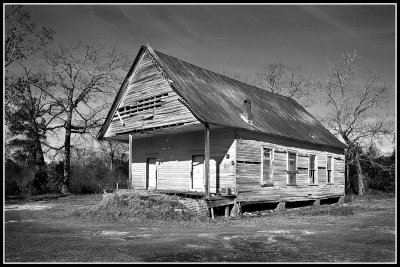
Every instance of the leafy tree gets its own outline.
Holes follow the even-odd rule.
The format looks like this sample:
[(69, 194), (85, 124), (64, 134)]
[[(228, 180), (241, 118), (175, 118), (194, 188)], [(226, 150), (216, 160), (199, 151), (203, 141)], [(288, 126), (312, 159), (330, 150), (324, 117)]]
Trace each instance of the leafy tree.
[(21, 166), (9, 158), (5, 163), (5, 183), (6, 195), (16, 195), (23, 194), (40, 193), (42, 185), (38, 186), (34, 183), (40, 182), (39, 179), (35, 179), (38, 172), (34, 169), (29, 166)]
[(36, 173), (33, 185), (38, 193), (43, 192), (44, 188), (41, 184), (46, 183), (47, 179), (43, 146), (48, 147), (46, 136), (49, 130), (49, 125), (57, 115), (56, 108), (47, 102), (46, 96), (41, 90), (41, 88), (47, 87), (46, 79), (43, 73), (29, 70), (21, 63), (24, 71), (24, 75), (20, 74), (12, 83), (7, 84), (5, 92), (5, 120), (10, 134), (7, 141), (7, 146), (11, 149), (11, 153), (14, 159), (25, 167), (35, 166)]
[(45, 96), (37, 88), (45, 86), (45, 75), (36, 69), (38, 68), (27, 67), (27, 61), (41, 52), (44, 46), (52, 42), (54, 32), (51, 28), (43, 27), (40, 29), (31, 20), (29, 12), (21, 6), (13, 5), (7, 8), (5, 24), (6, 33), (5, 40), (5, 56), (4, 60), (5, 72), (5, 122), (8, 128), (9, 133), (6, 140), (9, 156), (12, 155), (24, 168), (31, 169), (31, 166), (35, 166), (35, 179), (33, 183), (39, 193), (42, 191), (42, 185), (46, 180), (46, 176), (44, 156), (42, 145), (45, 141), (46, 137), (46, 124), (45, 115), (53, 108), (46, 104)]
[(47, 188), (49, 192), (59, 192), (62, 185), (64, 165), (62, 161), (57, 162), (53, 161), (48, 164), (47, 168), (48, 174), (48, 181)]
[(128, 160), (124, 153), (119, 153), (118, 149), (114, 150), (113, 168), (111, 170), (109, 153), (109, 149), (98, 148), (87, 146), (79, 146), (72, 150), (71, 151), (71, 171), (70, 190), (75, 192), (86, 193), (102, 192), (102, 189), (107, 188), (115, 188), (118, 182), (118, 188), (123, 188), (128, 186)]
[(366, 151), (362, 154), (361, 159), (361, 164), (364, 171), (366, 175), (366, 187), (369, 189), (380, 190), (386, 192), (394, 192), (395, 186), (395, 149), (389, 156), (382, 155), (382, 153), (375, 143), (371, 143), (366, 149)]
[(107, 140), (99, 142), (101, 151), (104, 156), (106, 160), (106, 166), (108, 166), (112, 171), (115, 167), (115, 162), (118, 161), (123, 161), (128, 159), (128, 153), (127, 155), (128, 148), (127, 144), (123, 143), (114, 142)]
[(42, 145), (46, 138), (47, 124), (44, 116), (51, 111), (51, 106), (46, 104), (46, 100), (44, 96), (37, 87), (44, 87), (40, 85), (45, 79), (39, 73), (32, 74), (27, 70), (24, 76), (18, 77), (14, 83), (7, 86), (5, 93), (5, 120), (8, 127), (9, 131), (14, 138), (9, 142), (9, 146), (17, 148), (17, 153), (21, 156), (26, 158), (21, 160), (26, 162), (40, 166), (45, 164)]
[(22, 6), (17, 5), (13, 5), (7, 9), (5, 24), (6, 31), (5, 46), (5, 58), (4, 62), (6, 70), (5, 81), (5, 105), (6, 123), (9, 127), (10, 133), (9, 139), (16, 136), (23, 136), (24, 138), (15, 139), (8, 145), (11, 147), (19, 147), (19, 153), (22, 157), (24, 153), (31, 154), (31, 159), (27, 160), (38, 165), (44, 165), (44, 158), (40, 143), (45, 138), (45, 134), (43, 130), (43, 115), (48, 111), (48, 107), (43, 104), (44, 100), (40, 92), (33, 88), (44, 81), (43, 74), (35, 73), (34, 68), (30, 69), (25, 66), (22, 62), (36, 55), (46, 45), (52, 41), (54, 32), (51, 28), (43, 27), (40, 30), (31, 20), (29, 12)]
[(21, 167), (17, 164), (11, 159), (7, 158), (4, 165), (5, 171), (5, 179), (4, 183), (5, 187), (5, 195), (8, 196), (15, 195), (19, 195), (22, 193), (20, 188), (17, 182), (17, 177), (21, 171)]

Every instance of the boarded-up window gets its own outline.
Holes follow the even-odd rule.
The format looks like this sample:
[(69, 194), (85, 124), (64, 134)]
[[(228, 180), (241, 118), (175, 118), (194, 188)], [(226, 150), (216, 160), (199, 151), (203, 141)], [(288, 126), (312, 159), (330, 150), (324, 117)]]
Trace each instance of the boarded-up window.
[(330, 183), (332, 183), (332, 156), (328, 156), (327, 159), (327, 181), (328, 185)]
[(316, 156), (314, 155), (310, 155), (309, 162), (309, 181), (311, 184), (315, 184), (316, 182), (315, 168)]
[(265, 185), (272, 185), (273, 165), (273, 150), (268, 148), (263, 148), (263, 163), (262, 167), (263, 169), (262, 180), (262, 184)]
[(296, 172), (297, 174), (296, 165), (296, 154), (294, 153), (289, 153), (288, 156), (288, 172), (287, 172), (289, 176), (288, 180), (288, 184), (291, 185), (295, 185), (296, 183)]

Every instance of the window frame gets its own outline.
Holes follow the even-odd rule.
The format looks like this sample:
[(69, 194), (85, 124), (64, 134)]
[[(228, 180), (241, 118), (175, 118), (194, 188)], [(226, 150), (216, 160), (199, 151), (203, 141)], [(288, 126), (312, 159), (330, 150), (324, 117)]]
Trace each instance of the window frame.
[(297, 178), (298, 170), (297, 172), (298, 164), (298, 151), (287, 151), (287, 159), (286, 163), (287, 171), (288, 172), (289, 172), (289, 155), (291, 154), (295, 154), (295, 180), (294, 182), (296, 183), (289, 183), (290, 178), (290, 174), (288, 173), (287, 173), (287, 178), (286, 185), (289, 186), (297, 186)]
[[(326, 166), (326, 184), (334, 184), (333, 178), (334, 170), (334, 156), (332, 155), (327, 155)], [(331, 169), (328, 169), (328, 161), (329, 157), (331, 159), (330, 166), (331, 164)], [(329, 176), (329, 172), (330, 170), (330, 174)], [(329, 178), (330, 176), (330, 180)]]
[[(309, 185), (318, 185), (318, 177), (317, 154), (310, 154), (308, 158), (308, 179)], [(314, 182), (311, 181), (311, 156), (314, 156)]]
[[(275, 148), (267, 146), (261, 146), (261, 168), (260, 166), (261, 172), (260, 183), (261, 187), (270, 187), (274, 186), (273, 183), (274, 165), (275, 152)], [(263, 174), (264, 168), (264, 149), (269, 149), (271, 154), (270, 155), (270, 181), (272, 182), (264, 182), (264, 172)]]

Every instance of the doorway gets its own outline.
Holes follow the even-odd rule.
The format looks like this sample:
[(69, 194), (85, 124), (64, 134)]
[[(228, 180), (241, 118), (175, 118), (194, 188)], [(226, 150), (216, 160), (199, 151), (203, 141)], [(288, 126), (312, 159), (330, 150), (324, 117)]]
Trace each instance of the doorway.
[(157, 185), (157, 177), (156, 162), (156, 158), (147, 158), (146, 163), (146, 189), (156, 189)]
[(197, 191), (204, 191), (204, 155), (193, 155), (192, 158), (192, 189), (196, 190)]

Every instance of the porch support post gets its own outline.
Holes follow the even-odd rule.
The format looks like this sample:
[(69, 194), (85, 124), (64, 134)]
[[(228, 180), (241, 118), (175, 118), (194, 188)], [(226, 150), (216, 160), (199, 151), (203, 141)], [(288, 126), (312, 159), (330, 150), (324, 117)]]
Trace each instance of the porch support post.
[(205, 152), (204, 150), (205, 160), (204, 164), (205, 168), (205, 195), (207, 199), (209, 198), (210, 194), (210, 170), (209, 166), (210, 154), (210, 150), (209, 129), (209, 125), (207, 124), (205, 124)]
[(128, 188), (132, 188), (132, 153), (133, 149), (132, 144), (132, 135), (130, 132), (129, 137), (129, 183)]

